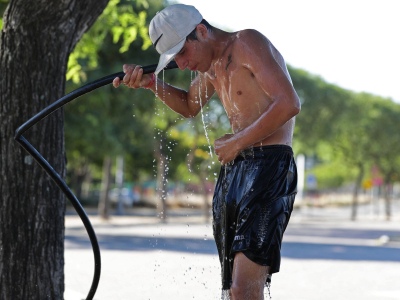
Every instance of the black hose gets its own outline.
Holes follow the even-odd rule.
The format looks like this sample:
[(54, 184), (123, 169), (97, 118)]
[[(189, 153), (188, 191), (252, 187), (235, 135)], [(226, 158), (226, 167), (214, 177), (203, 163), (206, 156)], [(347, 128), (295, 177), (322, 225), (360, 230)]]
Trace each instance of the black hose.
[[(124, 72), (119, 72), (107, 76), (85, 85), (75, 90), (59, 99), (47, 107), (20, 126), (15, 133), (14, 138), (36, 161), (48, 174), (59, 187), (69, 200), (75, 209), (82, 221), (85, 227), (91, 242), (94, 256), (94, 273), (91, 287), (85, 300), (92, 300), (96, 292), (99, 283), (101, 270), (101, 258), (99, 246), (95, 232), (87, 214), (77, 198), (62, 178), (47, 161), (22, 135), (25, 132), (34, 125), (55, 111), (78, 97), (110, 83), (118, 76), (122, 80), (125, 74)], [(156, 69), (157, 65), (142, 66), (144, 74), (154, 73)], [(175, 61), (171, 61), (164, 69), (165, 70), (177, 68)]]

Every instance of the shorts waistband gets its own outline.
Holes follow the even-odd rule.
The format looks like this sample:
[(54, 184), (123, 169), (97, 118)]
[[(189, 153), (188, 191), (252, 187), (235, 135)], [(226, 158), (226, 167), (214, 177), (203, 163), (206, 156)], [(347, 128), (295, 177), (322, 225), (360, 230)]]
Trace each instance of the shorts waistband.
[(270, 145), (255, 147), (248, 148), (241, 151), (234, 161), (239, 161), (249, 159), (257, 159), (269, 156), (274, 153), (279, 153), (286, 152), (289, 154), (293, 155), (293, 151), (291, 146), (285, 145), (275, 144), (277, 145)]

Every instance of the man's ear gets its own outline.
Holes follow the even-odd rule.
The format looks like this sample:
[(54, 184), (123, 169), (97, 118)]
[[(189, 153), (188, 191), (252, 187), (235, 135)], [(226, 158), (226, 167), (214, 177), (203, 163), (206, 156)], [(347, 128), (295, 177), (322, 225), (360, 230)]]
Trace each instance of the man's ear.
[(207, 28), (204, 24), (200, 24), (196, 26), (196, 34), (198, 39), (203, 39), (207, 38), (208, 34), (208, 32)]

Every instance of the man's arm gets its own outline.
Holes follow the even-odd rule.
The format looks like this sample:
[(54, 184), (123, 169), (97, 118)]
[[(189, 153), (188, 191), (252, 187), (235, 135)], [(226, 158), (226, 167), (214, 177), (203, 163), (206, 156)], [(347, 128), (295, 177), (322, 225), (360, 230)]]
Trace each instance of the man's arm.
[[(131, 88), (146, 88), (152, 90), (158, 98), (173, 110), (184, 117), (189, 118), (196, 116), (200, 111), (202, 107), (206, 104), (213, 94), (215, 90), (211, 83), (201, 74), (200, 74), (192, 81), (188, 91), (173, 86), (156, 77), (154, 82), (152, 82), (152, 74), (147, 74), (143, 75), (143, 70), (140, 66), (130, 65), (124, 65), (123, 70), (126, 74), (122, 81), (124, 84)], [(121, 83), (120, 79), (116, 78), (113, 82), (114, 87), (118, 87)]]
[(261, 88), (271, 101), (270, 105), (267, 108), (252, 124), (237, 134), (237, 141), (243, 149), (247, 148), (271, 135), (288, 121), (300, 112), (300, 100), (292, 84), (283, 59), (270, 43), (264, 44), (260, 48), (258, 41), (254, 41), (254, 37), (252, 35), (247, 42), (253, 45), (254, 51), (246, 54), (246, 65), (254, 75), (256, 80)]

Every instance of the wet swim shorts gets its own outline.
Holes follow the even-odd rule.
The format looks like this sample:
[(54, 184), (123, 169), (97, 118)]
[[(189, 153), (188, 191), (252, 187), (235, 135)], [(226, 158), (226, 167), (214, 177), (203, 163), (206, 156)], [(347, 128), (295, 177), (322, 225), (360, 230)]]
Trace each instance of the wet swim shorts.
[(296, 193), (297, 181), (297, 171), (291, 147), (284, 145), (271, 145), (244, 150), (232, 163), (222, 166), (216, 186), (213, 201), (213, 223), (214, 237), (217, 245), (222, 271), (223, 290), (230, 289), (232, 280), (233, 260), (235, 252), (242, 252), (251, 260), (259, 265), (270, 266), (272, 274), (279, 271), (281, 257), (280, 253), (282, 238), (291, 214)]

